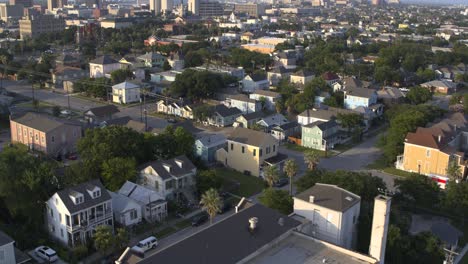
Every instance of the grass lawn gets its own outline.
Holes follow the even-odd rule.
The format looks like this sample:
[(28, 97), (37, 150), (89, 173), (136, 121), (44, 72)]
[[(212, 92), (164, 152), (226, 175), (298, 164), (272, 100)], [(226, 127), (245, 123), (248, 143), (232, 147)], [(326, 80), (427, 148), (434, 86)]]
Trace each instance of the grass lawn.
[[(296, 144), (286, 143), (284, 145), (287, 149), (300, 152), (304, 152), (311, 151), (316, 152), (318, 153), (320, 157), (326, 157), (325, 155), (325, 151), (318, 150), (301, 146)], [(331, 150), (329, 151), (328, 151), (327, 155), (330, 156), (334, 155), (333, 151)]]
[(372, 163), (367, 166), (368, 169), (380, 170), (386, 173), (402, 177), (408, 177), (413, 173), (405, 171), (394, 168), (396, 167), (389, 166), (384, 157), (382, 156), (376, 160)]
[[(46, 102), (40, 101), (38, 101), (38, 103), (37, 107), (40, 108), (50, 108), (54, 106), (55, 105), (50, 104)], [(17, 104), (15, 105), (19, 107), (24, 107), (33, 108), (34, 106), (32, 102), (33, 101), (28, 101), (30, 102), (26, 102)]]
[(393, 167), (386, 167), (388, 168), (384, 168), (383, 171), (389, 174), (390, 174), (403, 177), (408, 177), (412, 175), (412, 173), (410, 172), (405, 171), (397, 169)]
[(264, 189), (265, 185), (264, 181), (254, 176), (245, 175), (239, 172), (230, 169), (224, 168), (219, 168), (215, 170), (217, 174), (224, 178), (226, 186), (233, 182), (239, 184), (239, 188), (234, 191), (234, 194), (244, 197), (249, 197), (260, 192)]
[(181, 221), (175, 224), (175, 225), (179, 231), (180, 230), (183, 229), (187, 227), (191, 226), (191, 221), (189, 219), (185, 219)]
[(159, 239), (166, 237), (177, 231), (174, 227), (167, 227), (163, 229), (158, 232), (155, 233), (155, 236)]

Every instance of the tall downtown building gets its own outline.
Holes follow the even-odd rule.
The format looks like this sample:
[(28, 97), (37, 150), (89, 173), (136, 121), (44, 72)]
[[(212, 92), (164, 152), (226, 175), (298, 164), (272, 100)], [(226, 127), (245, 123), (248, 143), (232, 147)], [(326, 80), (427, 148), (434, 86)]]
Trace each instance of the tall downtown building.
[(150, 0), (150, 10), (156, 14), (157, 15), (162, 13), (166, 13), (172, 11), (173, 7), (173, 0)]
[(194, 15), (199, 15), (200, 7), (200, 0), (188, 0), (188, 11), (192, 13)]

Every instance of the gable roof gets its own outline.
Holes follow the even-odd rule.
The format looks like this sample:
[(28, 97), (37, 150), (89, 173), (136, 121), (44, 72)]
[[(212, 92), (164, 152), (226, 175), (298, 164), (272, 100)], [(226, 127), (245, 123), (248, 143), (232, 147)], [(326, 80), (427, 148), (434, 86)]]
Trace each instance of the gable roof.
[[(159, 252), (140, 261), (141, 264), (158, 263), (166, 263), (219, 264), (232, 264), (236, 263), (265, 246), (284, 234), (301, 224), (299, 221), (281, 214), (273, 209), (267, 208), (259, 204), (255, 204), (219, 222), (212, 225), (205, 229)], [(257, 227), (254, 231), (250, 231), (249, 226), (249, 219), (253, 217), (258, 217), (258, 222)]]
[(295, 196), (295, 198), (305, 201), (310, 203), (310, 196), (314, 196), (314, 204), (336, 211), (340, 212), (344, 212), (356, 204), (360, 202), (361, 198), (357, 195), (335, 185), (328, 184), (316, 183), (314, 186)]
[(322, 74), (322, 78), (326, 81), (336, 80), (339, 79), (338, 75), (334, 73), (330, 72), (326, 72)]
[(123, 82), (112, 86), (112, 88), (119, 89), (131, 89), (140, 88), (140, 86), (131, 82), (127, 81), (125, 81)]
[(155, 191), (129, 181), (126, 181), (123, 186), (119, 189), (118, 194), (122, 195), (131, 199), (137, 202), (137, 203), (145, 205), (150, 203), (159, 202), (163, 202), (166, 200), (162, 197)]
[(98, 117), (103, 117), (114, 114), (120, 112), (116, 106), (111, 104), (107, 105), (91, 108), (86, 111), (86, 113), (90, 112), (91, 113), (95, 116)]
[(242, 111), (235, 107), (229, 108), (222, 104), (221, 104), (214, 106), (214, 112), (218, 114), (223, 117), (227, 117), (235, 115), (239, 115), (242, 114)]
[(266, 76), (258, 74), (251, 74), (253, 75), (248, 75), (254, 82), (258, 82), (267, 80)]
[(41, 114), (37, 113), (28, 112), (18, 117), (12, 117), (13, 121), (29, 127), (33, 128), (42, 132), (48, 132), (53, 130), (64, 125), (72, 125), (81, 127), (80, 124), (69, 120), (65, 120), (53, 117), (45, 114)]
[(323, 121), (317, 121), (307, 125), (304, 127), (308, 127), (311, 128), (316, 126), (322, 131), (323, 131), (327, 130), (336, 126), (338, 126), (338, 125), (333, 119), (325, 122)]
[(269, 139), (272, 140), (277, 141), (274, 137), (269, 134), (259, 131), (257, 131), (245, 128), (238, 127), (233, 130), (228, 138), (230, 140), (236, 142), (254, 146), (259, 146), (263, 145), (263, 143)]
[(376, 93), (376, 91), (372, 89), (362, 88), (355, 87), (350, 89), (347, 88), (345, 91), (346, 95), (354, 96), (359, 97), (365, 98), (369, 98)]
[(279, 125), (279, 126), (285, 124), (289, 122), (289, 120), (281, 114), (277, 113), (274, 113), (274, 114), (266, 116), (259, 121), (260, 122), (264, 123), (268, 126)]
[(226, 137), (222, 134), (206, 134), (208, 135), (204, 135), (196, 140), (198, 142), (204, 146), (208, 147), (217, 146), (226, 142)]
[(302, 70), (298, 71), (292, 74), (292, 76), (296, 76), (303, 77), (313, 76), (314, 74), (310, 71), (305, 70)]
[(248, 103), (254, 103), (258, 102), (254, 99), (249, 98), (247, 95), (242, 94), (238, 94), (236, 95), (231, 95), (227, 96), (227, 98), (233, 100), (240, 101)]
[[(196, 168), (193, 164), (184, 154), (175, 158), (161, 161), (152, 161), (144, 164), (139, 168), (142, 170), (147, 169), (145, 168), (150, 167), (164, 180), (172, 178), (177, 178), (185, 175), (189, 173)], [(178, 167), (180, 166), (175, 162), (178, 161), (182, 162), (182, 167)], [(166, 165), (170, 167), (170, 172), (163, 166)]]
[[(110, 195), (102, 184), (99, 180), (93, 180), (71, 187), (70, 187), (57, 192), (57, 194), (60, 198), (69, 212), (72, 214), (79, 211), (92, 207), (107, 201), (111, 199)], [(76, 193), (82, 193), (84, 201), (80, 204), (76, 204), (71, 200), (70, 196)], [(95, 187), (99, 187), (101, 191), (101, 196), (93, 199), (89, 194), (88, 191), (94, 189)]]
[(267, 115), (268, 114), (263, 111), (255, 111), (257, 112), (246, 113), (248, 114), (243, 114), (241, 115), (244, 119), (248, 121), (256, 119), (259, 119)]
[(276, 98), (281, 96), (281, 94), (276, 92), (265, 90), (256, 90), (256, 91), (252, 93), (252, 94), (256, 95), (254, 94), (267, 97), (271, 97)]
[(119, 62), (111, 57), (111, 56), (108, 55), (104, 55), (95, 59), (90, 62), (92, 64), (97, 64), (101, 65), (114, 64), (119, 63)]

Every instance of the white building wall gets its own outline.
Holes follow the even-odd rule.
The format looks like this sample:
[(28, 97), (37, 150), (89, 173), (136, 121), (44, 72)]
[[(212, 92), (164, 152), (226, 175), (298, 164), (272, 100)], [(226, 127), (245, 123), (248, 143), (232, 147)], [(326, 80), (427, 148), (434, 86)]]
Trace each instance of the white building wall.
[(56, 193), (47, 201), (47, 227), (49, 234), (66, 245), (68, 242), (68, 234), (66, 224), (66, 215), (70, 215), (67, 208), (65, 206), (62, 201)]
[(296, 118), (298, 119), (298, 123), (302, 125), (307, 125), (317, 121), (322, 121), (327, 122), (328, 120), (316, 118), (315, 117), (299, 116)]
[[(9, 243), (11, 244), (7, 244), (0, 247), (0, 264), (12, 264), (16, 263), (16, 260), (14, 250), (14, 243)], [(3, 259), (2, 257), (3, 255)]]

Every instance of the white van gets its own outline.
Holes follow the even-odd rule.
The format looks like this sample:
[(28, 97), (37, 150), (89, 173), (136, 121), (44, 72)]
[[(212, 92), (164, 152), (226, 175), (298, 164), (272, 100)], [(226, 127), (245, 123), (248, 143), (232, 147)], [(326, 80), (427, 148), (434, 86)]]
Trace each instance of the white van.
[(152, 236), (141, 241), (136, 245), (133, 247), (132, 248), (133, 251), (140, 253), (144, 253), (149, 250), (152, 249), (156, 248), (157, 244), (158, 246), (158, 241), (156, 237)]

